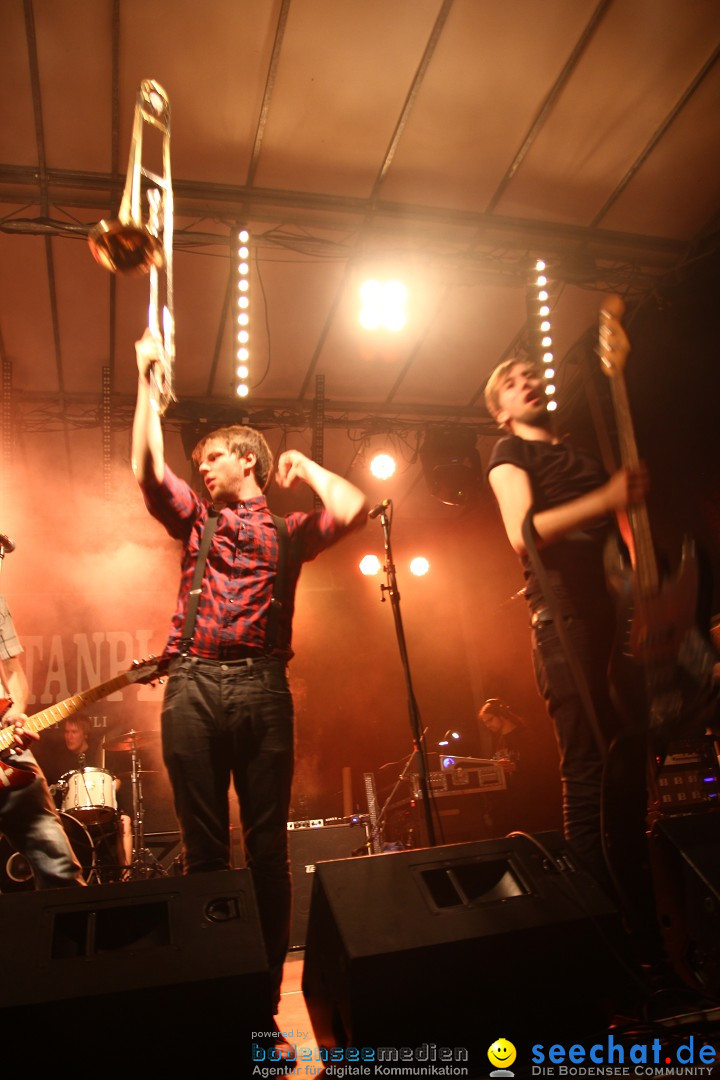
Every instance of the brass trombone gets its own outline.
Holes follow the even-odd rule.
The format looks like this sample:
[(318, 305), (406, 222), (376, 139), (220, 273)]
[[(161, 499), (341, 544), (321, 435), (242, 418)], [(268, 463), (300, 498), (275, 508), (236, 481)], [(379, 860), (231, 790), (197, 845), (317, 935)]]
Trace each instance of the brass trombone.
[[(88, 237), (89, 246), (98, 263), (112, 272), (150, 275), (149, 324), (151, 331), (163, 342), (163, 358), (151, 368), (158, 410), (162, 414), (175, 396), (173, 386), (174, 359), (173, 258), (173, 197), (170, 160), (170, 106), (166, 92), (156, 81), (142, 80), (136, 98), (132, 136), (126, 181), (117, 218), (101, 221), (90, 230)], [(143, 123), (150, 124), (162, 133), (162, 176), (142, 166)], [(147, 223), (143, 222), (140, 205), (143, 176), (150, 182), (147, 193), (149, 207)]]

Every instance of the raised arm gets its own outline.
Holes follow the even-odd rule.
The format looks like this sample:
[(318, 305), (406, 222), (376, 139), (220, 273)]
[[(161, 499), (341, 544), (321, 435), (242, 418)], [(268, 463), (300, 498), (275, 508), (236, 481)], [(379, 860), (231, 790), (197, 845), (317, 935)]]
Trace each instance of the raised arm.
[(327, 470), (298, 451), (291, 450), (283, 453), (278, 460), (277, 466), (276, 481), (280, 487), (289, 488), (299, 481), (306, 483), (321, 499), (325, 508), (337, 522), (343, 525), (351, 525), (364, 516), (367, 508), (366, 498), (360, 490), (348, 481)]
[(151, 383), (150, 370), (154, 361), (158, 360), (161, 355), (162, 344), (147, 327), (140, 340), (135, 343), (138, 372), (138, 393), (133, 425), (132, 442), (132, 466), (134, 475), (140, 484), (145, 486), (162, 482), (164, 471), (164, 443), (159, 413), (156, 404), (155, 392)]
[[(647, 491), (648, 483), (647, 470), (643, 464), (634, 469), (621, 468), (604, 484), (585, 495), (533, 515), (533, 524), (539, 549), (560, 540), (570, 533), (594, 521), (612, 514), (622, 515), (627, 506), (642, 499)], [(532, 504), (532, 493), (528, 473), (516, 466), (505, 462), (493, 468), (489, 475), (490, 484), (497, 499), (506, 531), (512, 547), (521, 556), (527, 552), (522, 536), (522, 524)]]

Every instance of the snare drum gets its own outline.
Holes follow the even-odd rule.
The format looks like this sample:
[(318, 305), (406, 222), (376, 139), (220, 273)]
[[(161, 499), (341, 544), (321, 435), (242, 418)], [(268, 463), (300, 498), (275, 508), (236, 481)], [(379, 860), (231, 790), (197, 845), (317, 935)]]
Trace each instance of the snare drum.
[(62, 811), (71, 814), (85, 825), (103, 823), (115, 818), (117, 811), (115, 779), (111, 773), (102, 769), (88, 767), (64, 775), (60, 780), (63, 786)]
[[(5, 836), (0, 838), (0, 893), (34, 890), (35, 886), (34, 879), (30, 865), (25, 857), (12, 846)], [(95, 846), (87, 829), (77, 820), (65, 813), (59, 813), (60, 822), (75, 856), (82, 868), (83, 875), (87, 881), (95, 868), (96, 860)]]

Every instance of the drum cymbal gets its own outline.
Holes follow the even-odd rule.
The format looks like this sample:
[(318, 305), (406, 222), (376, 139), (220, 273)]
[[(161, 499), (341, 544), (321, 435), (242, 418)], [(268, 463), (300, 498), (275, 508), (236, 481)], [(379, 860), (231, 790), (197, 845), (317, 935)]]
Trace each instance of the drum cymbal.
[(129, 751), (135, 748), (145, 746), (160, 739), (160, 731), (146, 730), (144, 731), (130, 731), (119, 736), (113, 741), (107, 744), (105, 749), (109, 751)]

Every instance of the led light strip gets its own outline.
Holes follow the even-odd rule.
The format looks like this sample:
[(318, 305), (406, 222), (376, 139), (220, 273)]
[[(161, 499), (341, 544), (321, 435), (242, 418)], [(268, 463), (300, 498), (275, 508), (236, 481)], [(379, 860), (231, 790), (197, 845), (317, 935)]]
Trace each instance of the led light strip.
[(551, 320), (550, 289), (546, 262), (538, 258), (534, 265), (528, 295), (531, 323), (531, 338), (539, 343), (538, 355), (542, 363), (548, 412), (557, 410), (554, 358)]
[(249, 278), (250, 271), (249, 256), (249, 231), (241, 227), (237, 235), (237, 255), (236, 259), (237, 273), (235, 310), (236, 314), (235, 353), (236, 394), (240, 397), (247, 397), (250, 391), (249, 381), (250, 369), (250, 351)]

